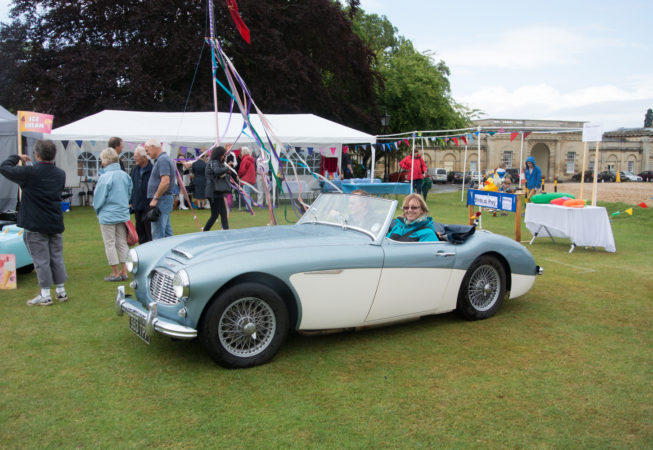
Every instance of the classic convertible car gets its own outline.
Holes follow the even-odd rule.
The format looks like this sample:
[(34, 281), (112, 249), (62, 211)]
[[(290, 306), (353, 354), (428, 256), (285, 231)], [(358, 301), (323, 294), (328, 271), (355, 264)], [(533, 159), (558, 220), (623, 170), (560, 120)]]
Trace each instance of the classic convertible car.
[(397, 242), (384, 237), (395, 214), (397, 200), (341, 194), (322, 194), (295, 225), (261, 227), (180, 235), (148, 243), (130, 250), (128, 266), (133, 275), (133, 295), (127, 294), (124, 286), (119, 286), (115, 304), (117, 315), (128, 314), (130, 329), (147, 343), (155, 332), (179, 339), (199, 338), (209, 354), (219, 364), (228, 368), (240, 368), (263, 364), (275, 356), (290, 329), (307, 330), (347, 329), (396, 322), (427, 315), (457, 310), (468, 320), (491, 318), (497, 311), (508, 291), (510, 299), (525, 294), (541, 270), (525, 247), (505, 237), (485, 231), (473, 233), (463, 242)]

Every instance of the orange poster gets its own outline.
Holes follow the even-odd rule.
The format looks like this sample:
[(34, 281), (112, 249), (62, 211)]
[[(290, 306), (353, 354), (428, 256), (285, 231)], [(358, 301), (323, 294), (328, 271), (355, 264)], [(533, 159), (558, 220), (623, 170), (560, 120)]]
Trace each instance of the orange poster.
[(17, 287), (16, 270), (15, 255), (11, 254), (0, 254), (0, 289), (16, 289)]
[(20, 131), (22, 132), (29, 131), (50, 134), (52, 129), (54, 115), (43, 114), (34, 112), (22, 111), (18, 111), (18, 119), (20, 126)]

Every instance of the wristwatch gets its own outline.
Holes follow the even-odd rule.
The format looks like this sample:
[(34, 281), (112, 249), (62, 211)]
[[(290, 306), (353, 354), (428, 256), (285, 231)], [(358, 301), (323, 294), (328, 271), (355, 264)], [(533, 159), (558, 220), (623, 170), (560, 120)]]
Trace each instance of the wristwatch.
[(155, 200), (158, 200), (159, 198), (160, 197), (156, 195), (152, 198)]

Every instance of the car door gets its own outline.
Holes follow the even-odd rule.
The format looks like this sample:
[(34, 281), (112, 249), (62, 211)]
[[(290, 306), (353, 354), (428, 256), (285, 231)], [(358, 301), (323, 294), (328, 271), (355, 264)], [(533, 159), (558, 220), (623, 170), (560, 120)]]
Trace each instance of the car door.
[(448, 311), (455, 308), (457, 289), (448, 289), (456, 257), (456, 246), (445, 241), (433, 242), (397, 242), (386, 238), (382, 245), (384, 252), (384, 263), (374, 301), (365, 322), (385, 321), (397, 318)]
[(381, 246), (370, 243), (343, 247), (339, 246), (321, 247), (318, 252), (307, 250), (307, 255), (311, 257), (311, 266), (290, 276), (290, 281), (301, 300), (301, 318), (299, 329), (304, 330), (355, 327), (363, 324), (372, 304), (379, 280), (384, 257)]

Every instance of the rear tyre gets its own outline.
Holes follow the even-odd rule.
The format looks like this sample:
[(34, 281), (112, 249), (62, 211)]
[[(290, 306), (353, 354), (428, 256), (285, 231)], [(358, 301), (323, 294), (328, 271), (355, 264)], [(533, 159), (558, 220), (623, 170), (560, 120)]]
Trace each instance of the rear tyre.
[(479, 320), (489, 318), (496, 314), (502, 303), (506, 292), (506, 278), (505, 271), (502, 265), (495, 257), (489, 256), (482, 256), (475, 261), (467, 272), (463, 280), (458, 297), (457, 306), (457, 311), (469, 320)]
[(285, 305), (279, 295), (269, 287), (254, 283), (245, 283), (230, 288), (222, 294), (211, 304), (201, 325), (200, 338), (208, 353), (215, 362), (226, 368), (241, 368), (250, 367), (266, 363), (276, 355), (287, 335), (288, 329), (288, 315)]
[(26, 274), (30, 273), (34, 270), (34, 266), (33, 264), (29, 264), (29, 265), (24, 266), (17, 269), (17, 273), (22, 274)]

